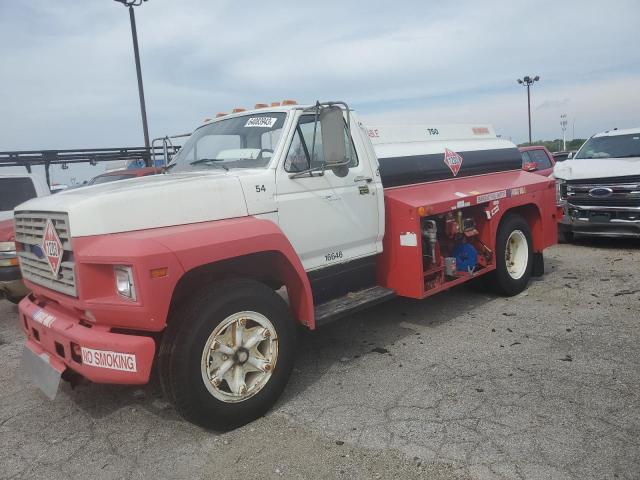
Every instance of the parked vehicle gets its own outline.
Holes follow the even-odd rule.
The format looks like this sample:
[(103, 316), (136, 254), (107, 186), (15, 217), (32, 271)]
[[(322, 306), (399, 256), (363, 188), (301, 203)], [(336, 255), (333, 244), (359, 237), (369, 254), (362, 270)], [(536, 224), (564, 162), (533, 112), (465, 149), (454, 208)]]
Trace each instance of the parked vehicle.
[(560, 229), (566, 241), (572, 241), (575, 234), (598, 236), (621, 236), (640, 237), (640, 128), (619, 130), (615, 129), (596, 134), (589, 138), (573, 157), (555, 166), (554, 174), (558, 180), (559, 197), (564, 206), (565, 213)]
[(51, 185), (50, 190), (51, 194), (56, 194), (67, 190), (71, 187), (65, 184), (61, 184), (55, 183)]
[(90, 180), (87, 185), (94, 185), (127, 179), (157, 174), (162, 173), (163, 169), (156, 167), (143, 167), (145, 168), (131, 169), (126, 169), (110, 171), (97, 176)]
[(553, 172), (553, 168), (555, 164), (555, 161), (552, 155), (545, 146), (528, 146), (526, 147), (519, 147), (523, 159), (522, 168), (526, 171), (534, 172), (541, 175), (550, 176)]
[(560, 151), (556, 152), (552, 152), (552, 155), (555, 162), (559, 162), (564, 161), (570, 158), (574, 155), (575, 155), (576, 151)]
[[(186, 419), (210, 428), (229, 428), (249, 422), (268, 411), (284, 389), (294, 363), (296, 324), (312, 329), (397, 296), (422, 299), (467, 281), (480, 280), (506, 296), (523, 292), (532, 276), (543, 274), (543, 250), (557, 241), (557, 214), (554, 179), (522, 171), (520, 154), (514, 144), (498, 137), (487, 125), (364, 126), (345, 104), (331, 102), (302, 107), (288, 101), (282, 106), (256, 105), (257, 109), (221, 116), (197, 129), (174, 158), (165, 174), (70, 191), (52, 200), (32, 200), (20, 206), (15, 215), (22, 272), (34, 293), (20, 303), (20, 319), (27, 337), (23, 363), (36, 384), (53, 398), (61, 375), (72, 381), (80, 376), (98, 383), (145, 384), (155, 364), (165, 394)], [(22, 225), (38, 226), (33, 233), (23, 234)], [(285, 287), (287, 302), (276, 291)]]
[(18, 205), (32, 198), (44, 196), (50, 194), (50, 190), (45, 181), (35, 174), (23, 173), (25, 174), (6, 174), (0, 173), (0, 221), (13, 218), (13, 209)]
[(0, 299), (5, 298), (16, 303), (27, 294), (28, 290), (22, 281), (14, 242), (13, 211), (14, 207), (33, 197), (49, 195), (49, 190), (45, 182), (36, 175), (27, 173), (23, 174), (0, 174)]

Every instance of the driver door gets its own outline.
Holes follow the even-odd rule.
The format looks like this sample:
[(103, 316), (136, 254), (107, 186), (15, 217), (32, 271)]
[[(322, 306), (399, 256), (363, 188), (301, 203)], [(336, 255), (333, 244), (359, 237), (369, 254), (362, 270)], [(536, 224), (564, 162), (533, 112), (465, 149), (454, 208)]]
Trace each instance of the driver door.
[[(291, 174), (324, 164), (321, 123), (316, 124), (314, 115), (302, 114), (299, 119), (284, 161), (277, 168), (276, 184), (279, 224), (301, 259), (305, 270), (314, 270), (375, 254), (379, 232), (379, 215), (376, 186), (373, 181), (374, 173), (364, 151), (356, 151), (352, 141), (347, 137), (349, 168), (321, 171), (291, 179)], [(316, 130), (314, 144), (314, 124)], [(348, 132), (345, 127), (345, 139)]]

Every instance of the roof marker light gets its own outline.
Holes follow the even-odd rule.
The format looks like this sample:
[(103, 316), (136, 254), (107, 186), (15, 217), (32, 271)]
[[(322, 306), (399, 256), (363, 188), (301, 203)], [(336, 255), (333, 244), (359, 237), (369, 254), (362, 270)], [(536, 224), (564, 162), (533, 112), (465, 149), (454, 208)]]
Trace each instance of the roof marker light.
[(212, 119), (210, 118), (205, 118), (203, 121), (203, 123), (207, 123), (211, 122)]
[(232, 113), (237, 113), (244, 112), (246, 109), (239, 107), (238, 108), (234, 108), (232, 111)]
[(282, 105), (284, 106), (297, 105), (297, 102), (294, 100), (288, 99), (286, 99), (282, 101)]
[(216, 114), (216, 118), (219, 118), (227, 115), (227, 113), (220, 112)]
[(269, 107), (269, 105), (265, 103), (257, 103), (254, 108), (256, 109), (267, 108)]
[(280, 102), (272, 102), (271, 105), (272, 107), (276, 107), (280, 106)]

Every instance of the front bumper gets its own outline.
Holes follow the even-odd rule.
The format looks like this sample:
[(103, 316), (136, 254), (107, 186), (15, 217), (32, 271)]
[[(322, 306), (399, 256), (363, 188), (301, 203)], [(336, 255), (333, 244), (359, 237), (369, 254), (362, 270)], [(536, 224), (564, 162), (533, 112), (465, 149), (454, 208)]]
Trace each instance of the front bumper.
[(144, 384), (148, 382), (155, 352), (155, 341), (147, 336), (114, 333), (98, 326), (91, 328), (82, 324), (68, 312), (63, 310), (55, 302), (36, 301), (32, 294), (20, 302), (19, 313), (21, 324), (27, 335), (26, 347), (37, 355), (48, 354), (50, 364), (59, 371), (69, 369), (96, 383), (125, 384)]
[(19, 298), (25, 296), (29, 291), (22, 281), (19, 266), (0, 266), (0, 298), (6, 297), (9, 298)]
[(564, 215), (560, 225), (560, 230), (572, 232), (585, 235), (600, 236), (609, 236), (640, 237), (640, 208), (610, 207), (591, 207), (576, 206), (565, 202), (564, 209)]

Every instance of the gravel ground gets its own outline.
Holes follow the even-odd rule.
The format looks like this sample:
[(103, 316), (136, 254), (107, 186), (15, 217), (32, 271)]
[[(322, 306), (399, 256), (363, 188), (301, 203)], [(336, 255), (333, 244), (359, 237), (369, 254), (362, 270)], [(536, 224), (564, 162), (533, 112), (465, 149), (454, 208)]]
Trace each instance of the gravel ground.
[(158, 393), (156, 385), (143, 388), (88, 385), (71, 390), (65, 383), (55, 401), (50, 403), (34, 387), (22, 381), (17, 370), (23, 341), (14, 305), (0, 300), (0, 479), (9, 478), (288, 478), (567, 479), (640, 479), (640, 276), (640, 242), (606, 240), (556, 246), (547, 252), (547, 275), (517, 297), (507, 299), (476, 293), (462, 286), (423, 302), (398, 299), (312, 333), (304, 333), (294, 375), (282, 399), (269, 415), (247, 426), (225, 434), (207, 432), (182, 421)]

